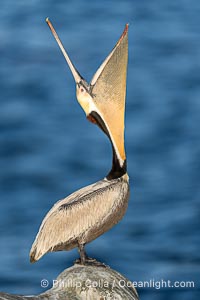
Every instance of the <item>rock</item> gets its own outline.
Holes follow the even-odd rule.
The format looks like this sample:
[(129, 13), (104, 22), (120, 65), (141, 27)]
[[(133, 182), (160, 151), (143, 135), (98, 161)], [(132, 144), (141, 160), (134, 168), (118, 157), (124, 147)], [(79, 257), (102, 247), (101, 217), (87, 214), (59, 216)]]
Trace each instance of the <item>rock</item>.
[(107, 266), (88, 266), (76, 264), (75, 265), (65, 270), (59, 275), (57, 279), (53, 281), (53, 287), (45, 292), (37, 296), (26, 296), (12, 295), (4, 293), (0, 293), (0, 299), (15, 300), (37, 300), (53, 299), (60, 300), (105, 300), (139, 300), (137, 292), (130, 281), (124, 277), (119, 273), (113, 270)]

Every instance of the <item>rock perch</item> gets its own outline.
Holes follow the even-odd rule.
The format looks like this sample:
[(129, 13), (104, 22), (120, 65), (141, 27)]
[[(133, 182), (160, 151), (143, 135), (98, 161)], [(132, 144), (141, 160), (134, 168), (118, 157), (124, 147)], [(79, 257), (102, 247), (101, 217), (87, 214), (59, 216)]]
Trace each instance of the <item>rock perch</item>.
[(50, 289), (39, 295), (31, 296), (13, 295), (5, 293), (0, 293), (0, 300), (42, 300), (69, 300), (135, 300), (139, 300), (138, 294), (131, 281), (124, 277), (119, 273), (113, 270), (107, 266), (87, 266), (77, 264), (63, 271), (53, 282), (53, 287)]

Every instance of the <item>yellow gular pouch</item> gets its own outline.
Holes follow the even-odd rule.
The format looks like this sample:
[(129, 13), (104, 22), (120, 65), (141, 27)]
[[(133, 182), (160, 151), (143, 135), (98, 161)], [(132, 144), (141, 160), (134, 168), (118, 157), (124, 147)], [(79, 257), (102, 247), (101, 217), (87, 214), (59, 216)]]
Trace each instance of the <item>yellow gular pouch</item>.
[[(120, 168), (122, 168), (126, 159), (124, 144), (124, 121), (125, 107), (126, 85), (126, 80), (128, 56), (128, 24), (126, 24), (124, 31), (113, 49), (100, 66), (92, 78), (91, 82), (89, 83), (82, 77), (73, 64), (63, 46), (51, 22), (47, 18), (47, 22), (63, 54), (75, 80), (76, 86), (76, 95), (79, 103), (85, 112), (88, 120), (99, 125), (93, 113), (97, 113), (96, 117), (102, 119), (98, 121), (103, 122), (103, 123), (106, 130), (103, 129), (112, 141), (113, 150), (116, 157), (115, 162), (120, 164)], [(102, 129), (102, 125), (98, 127)], [(92, 112), (94, 116), (91, 116)]]

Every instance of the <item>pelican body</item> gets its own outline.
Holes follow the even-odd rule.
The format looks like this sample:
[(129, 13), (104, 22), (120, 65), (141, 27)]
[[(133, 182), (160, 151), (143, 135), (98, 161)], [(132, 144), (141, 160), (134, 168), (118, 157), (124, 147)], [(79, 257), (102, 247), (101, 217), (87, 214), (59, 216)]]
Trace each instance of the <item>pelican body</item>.
[(87, 83), (74, 67), (59, 38), (51, 22), (47, 18), (47, 22), (68, 64), (76, 83), (76, 95), (79, 103), (85, 112), (89, 121), (96, 124), (108, 137), (111, 143), (113, 155), (111, 171), (105, 178), (95, 183), (81, 189), (73, 193), (67, 197), (57, 202), (46, 215), (41, 225), (30, 252), (30, 261), (35, 262), (48, 252), (68, 250), (78, 247), (80, 255), (80, 261), (83, 265), (89, 261), (84, 250), (84, 246), (111, 228), (121, 220), (125, 213), (128, 205), (129, 193), (129, 178), (127, 173), (126, 158), (124, 144), (124, 116), (125, 108), (126, 78), (128, 51), (128, 26), (127, 24), (120, 38), (111, 52), (101, 65), (91, 80), (90, 84)]

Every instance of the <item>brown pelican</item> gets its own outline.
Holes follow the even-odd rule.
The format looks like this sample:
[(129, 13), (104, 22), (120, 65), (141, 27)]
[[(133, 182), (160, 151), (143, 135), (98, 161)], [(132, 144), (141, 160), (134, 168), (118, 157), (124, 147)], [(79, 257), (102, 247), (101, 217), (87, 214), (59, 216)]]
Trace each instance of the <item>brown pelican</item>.
[(126, 86), (127, 61), (128, 57), (128, 25), (126, 25), (124, 31), (113, 49), (101, 65), (91, 80), (90, 84), (87, 83), (74, 67), (59, 38), (48, 18), (47, 22), (67, 62), (75, 80), (76, 86), (76, 93), (78, 101), (85, 112), (88, 119), (99, 126), (103, 132), (107, 135), (111, 143), (113, 152), (112, 168), (108, 175), (102, 180), (81, 189), (73, 193), (69, 196), (57, 202), (46, 215), (41, 225), (30, 252), (30, 261), (35, 262), (48, 252), (66, 250), (78, 247), (80, 255), (80, 261), (83, 265), (89, 261), (84, 250), (85, 244), (90, 242), (108, 230), (121, 220), (124, 215), (127, 208), (129, 195), (129, 178), (127, 174), (126, 160), (124, 144), (124, 118)]

